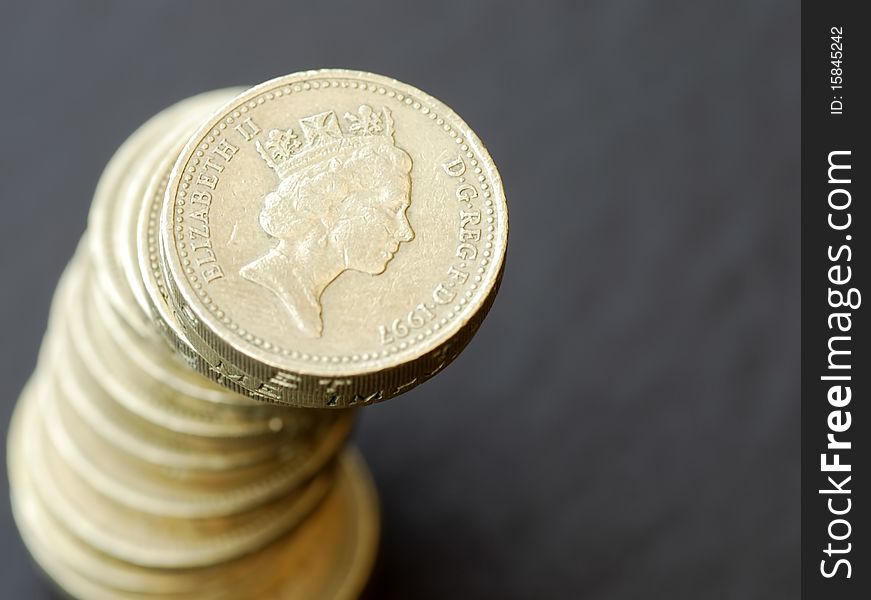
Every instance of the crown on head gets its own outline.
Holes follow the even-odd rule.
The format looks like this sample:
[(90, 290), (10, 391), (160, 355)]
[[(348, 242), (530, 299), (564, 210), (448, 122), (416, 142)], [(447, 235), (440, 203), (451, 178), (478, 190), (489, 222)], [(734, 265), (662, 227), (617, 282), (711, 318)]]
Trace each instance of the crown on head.
[(286, 130), (274, 129), (269, 132), (265, 140), (256, 142), (257, 151), (269, 167), (273, 169), (281, 179), (287, 178), (290, 174), (306, 167), (354, 148), (386, 141), (393, 143), (393, 121), (389, 109), (385, 107), (379, 112), (375, 112), (370, 106), (364, 104), (359, 107), (356, 115), (347, 112), (343, 117), (347, 124), (347, 131), (341, 130), (336, 113), (330, 110), (298, 120), (304, 140), (300, 140), (292, 127)]

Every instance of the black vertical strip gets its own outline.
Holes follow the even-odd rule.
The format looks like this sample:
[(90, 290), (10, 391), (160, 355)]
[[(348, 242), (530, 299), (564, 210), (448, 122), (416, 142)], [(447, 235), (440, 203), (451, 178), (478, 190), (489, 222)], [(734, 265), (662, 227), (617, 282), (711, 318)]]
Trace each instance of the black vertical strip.
[(860, 491), (868, 488), (867, 448), (871, 441), (868, 409), (871, 369), (867, 356), (869, 333), (863, 293), (871, 303), (871, 289), (867, 285), (869, 267), (867, 236), (871, 235), (871, 216), (867, 207), (871, 174), (865, 113), (870, 109), (868, 89), (871, 67), (867, 52), (871, 23), (861, 21), (858, 13), (865, 3), (815, 1), (802, 2), (801, 110), (802, 128), (802, 481), (802, 593), (804, 598), (847, 599), (867, 598), (871, 573), (871, 533), (868, 529), (868, 495)]

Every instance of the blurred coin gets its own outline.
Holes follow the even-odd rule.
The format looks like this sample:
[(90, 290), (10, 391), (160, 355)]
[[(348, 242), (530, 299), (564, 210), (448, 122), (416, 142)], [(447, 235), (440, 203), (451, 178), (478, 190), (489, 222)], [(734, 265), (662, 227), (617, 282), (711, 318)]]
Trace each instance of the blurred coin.
[(292, 452), (280, 452), (273, 461), (258, 466), (213, 474), (195, 474), (183, 471), (165, 472), (139, 465), (97, 436), (84, 429), (49, 397), (42, 401), (49, 409), (44, 411), (43, 419), (49, 441), (63, 457), (69, 468), (103, 495), (117, 503), (150, 514), (178, 518), (199, 518), (224, 516), (248, 510), (283, 497), (318, 473), (340, 450), (347, 436), (349, 421), (337, 423), (327, 436), (305, 441), (297, 439)]
[[(128, 410), (146, 420), (183, 434), (240, 438), (263, 435), (274, 435), (285, 429), (281, 413), (273, 408), (256, 405), (249, 399), (235, 395), (243, 404), (236, 406), (226, 406), (224, 410), (216, 410), (221, 404), (187, 395), (176, 386), (178, 378), (186, 381), (185, 375), (191, 375), (188, 368), (168, 358), (169, 350), (162, 341), (156, 347), (140, 339), (104, 306), (105, 300), (92, 290), (86, 290), (82, 297), (85, 313), (81, 319), (70, 322), (70, 335), (81, 356), (92, 356), (93, 376), (99, 376), (101, 385)], [(217, 393), (232, 397), (231, 392), (218, 388)], [(306, 420), (309, 426), (314, 420), (315, 415), (309, 414)]]
[(142, 154), (140, 164), (137, 169), (128, 175), (128, 188), (118, 207), (114, 238), (118, 253), (118, 259), (127, 284), (143, 314), (152, 316), (151, 306), (139, 266), (140, 259), (138, 241), (140, 216), (144, 202), (153, 191), (152, 183), (156, 174), (165, 171), (162, 165), (178, 156), (180, 149), (197, 127), (216, 110), (232, 98), (242, 92), (245, 88), (227, 88), (193, 96), (183, 103), (184, 111), (178, 118), (177, 122)]
[(183, 102), (160, 113), (145, 123), (125, 141), (109, 162), (99, 180), (89, 215), (88, 225), (91, 254), (98, 280), (109, 298), (114, 309), (123, 315), (126, 321), (144, 337), (150, 335), (152, 330), (145, 315), (140, 312), (125, 280), (120, 259), (120, 250), (117, 236), (122, 233), (117, 230), (115, 223), (121, 204), (120, 199), (125, 195), (130, 176), (141, 164), (143, 154), (147, 154), (149, 148), (160, 140), (184, 114), (188, 106)]
[[(245, 391), (233, 384), (227, 369), (234, 368), (225, 361), (221, 367), (215, 368), (223, 361), (203, 343), (196, 331), (186, 330), (178, 318), (170, 299), (161, 257), (159, 234), (160, 211), (173, 164), (183, 146), (179, 145), (177, 151), (168, 155), (162, 163), (157, 166), (156, 174), (146, 192), (138, 223), (138, 251), (140, 274), (146, 291), (149, 310), (156, 324), (166, 340), (183, 357), (187, 368), (183, 370), (181, 377), (184, 381), (176, 383), (176, 387), (191, 395), (199, 396), (199, 391), (186, 386), (188, 382), (201, 389), (206, 381), (225, 385), (207, 385), (207, 395), (216, 401), (237, 404), (250, 405), (256, 402), (249, 397), (240, 393)], [(198, 351), (190, 341), (190, 335), (198, 339), (198, 347), (203, 351)], [(289, 414), (300, 415), (299, 411), (292, 413), (284, 411), (285, 419)]]
[(76, 477), (41, 435), (34, 435), (24, 442), (24, 450), (34, 464), (31, 474), (35, 491), (49, 511), (75, 535), (92, 547), (119, 560), (142, 566), (165, 568), (190, 568), (217, 564), (259, 549), (295, 526), (317, 505), (331, 485), (333, 472), (327, 470), (287, 497), (251, 510), (220, 518), (172, 518), (134, 511), (117, 504), (98, 493), (86, 482)]
[[(98, 368), (105, 363), (106, 354), (92, 344), (91, 336), (100, 329), (98, 324), (88, 324), (87, 315), (74, 315), (73, 311), (83, 311), (87, 303), (81, 294), (86, 283), (87, 263), (80, 263), (68, 278), (62, 290), (68, 309), (55, 320), (45, 340), (52, 366), (45, 377), (53, 382), (57, 394), (63, 397), (65, 407), (72, 408), (78, 417), (96, 434), (110, 441), (113, 446), (148, 463), (171, 469), (181, 469), (215, 471), (252, 465), (274, 457), (277, 448), (272, 444), (248, 446), (239, 444), (237, 439), (229, 437), (222, 442), (199, 436), (175, 434), (144, 419), (136, 419), (104, 385), (112, 379), (107, 368)], [(129, 397), (137, 395), (137, 390), (120, 387), (114, 391), (131, 403)]]
[(113, 600), (139, 598), (174, 597), (196, 599), (234, 599), (246, 597), (310, 600), (317, 598), (348, 599), (359, 597), (374, 562), (378, 527), (377, 509), (371, 481), (359, 459), (352, 453), (344, 456), (333, 490), (312, 516), (277, 541), (252, 554), (211, 568), (159, 570), (143, 568), (110, 558), (69, 533), (64, 524), (52, 517), (33, 489), (31, 460), (24, 454), (24, 439), (34, 436), (39, 421), (33, 396), (37, 391), (32, 381), (23, 393), (12, 420), (9, 441), (9, 467), (13, 510), (28, 548), (41, 566), (67, 593), (80, 598)]

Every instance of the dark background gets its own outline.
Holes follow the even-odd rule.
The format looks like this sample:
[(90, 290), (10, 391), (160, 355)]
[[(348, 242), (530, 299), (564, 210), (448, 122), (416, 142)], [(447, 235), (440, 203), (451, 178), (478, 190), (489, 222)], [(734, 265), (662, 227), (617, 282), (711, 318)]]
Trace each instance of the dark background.
[[(172, 102), (202, 91), (319, 67), (357, 68), (387, 74), (421, 88), (454, 107), (485, 141), (503, 175), (512, 224), (503, 288), (487, 322), (463, 356), (440, 376), (398, 399), (365, 410), (357, 437), (380, 488), (385, 525), (377, 598), (793, 599), (799, 595), (799, 4), (784, 1), (439, 2), (4, 2), (0, 10), (0, 219), (2, 429), (36, 358), (53, 288), (83, 229), (96, 180), (115, 148), (143, 121)], [(4, 489), (0, 526), (0, 598), (48, 597), (15, 531)]]

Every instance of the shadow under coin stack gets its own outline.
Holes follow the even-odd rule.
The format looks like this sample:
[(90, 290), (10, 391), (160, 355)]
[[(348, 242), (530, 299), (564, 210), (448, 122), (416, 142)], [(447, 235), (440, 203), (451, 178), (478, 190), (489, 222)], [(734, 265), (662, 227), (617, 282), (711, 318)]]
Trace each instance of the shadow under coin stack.
[(21, 396), (9, 433), (8, 467), (16, 522), (36, 562), (66, 594), (83, 599), (152, 598), (356, 598), (363, 591), (376, 557), (379, 524), (376, 495), (362, 460), (346, 444), (358, 406), (393, 397), (434, 375), (456, 357), (480, 325), (499, 287), (506, 244), (507, 216), (498, 173), (477, 138), (454, 113), (427, 95), (399, 82), (367, 73), (327, 70), (286, 76), (247, 90), (230, 88), (193, 97), (162, 111), (134, 133), (111, 159), (97, 187), (86, 232), (57, 289), (37, 367)]

